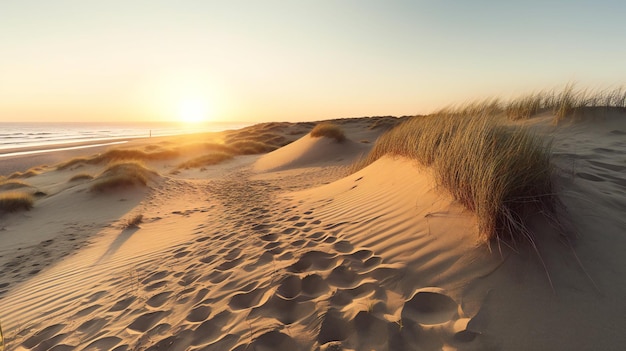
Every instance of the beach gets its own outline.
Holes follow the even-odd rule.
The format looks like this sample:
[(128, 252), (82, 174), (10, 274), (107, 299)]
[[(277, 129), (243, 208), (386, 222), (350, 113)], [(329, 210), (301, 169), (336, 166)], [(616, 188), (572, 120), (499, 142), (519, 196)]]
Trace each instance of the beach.
[[(523, 128), (551, 145), (549, 160), (556, 167), (552, 177), (555, 200), (550, 217), (539, 211), (524, 214), (523, 224), (533, 240), (485, 239), (482, 218), (440, 184), (440, 172), (404, 155), (387, 153), (360, 168), (353, 166), (366, 158), (386, 132), (407, 123), (408, 117), (349, 118), (327, 121), (345, 134), (345, 139), (311, 134), (318, 122), (265, 123), (233, 131), (126, 140), (119, 144), (0, 158), (0, 175), (26, 183), (0, 189), (36, 194), (32, 209), (0, 214), (0, 320), (7, 350), (237, 350), (619, 350), (626, 342), (626, 290), (625, 221), (622, 214), (626, 209), (626, 119), (623, 111), (591, 110), (581, 118), (556, 124), (550, 111), (521, 121), (497, 120), (508, 128)], [(115, 164), (122, 164), (133, 184), (111, 186)]]

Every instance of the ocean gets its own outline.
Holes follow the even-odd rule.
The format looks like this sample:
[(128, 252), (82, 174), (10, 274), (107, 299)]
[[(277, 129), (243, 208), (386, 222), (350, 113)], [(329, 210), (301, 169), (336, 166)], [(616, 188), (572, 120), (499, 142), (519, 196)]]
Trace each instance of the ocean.
[[(141, 138), (187, 134), (205, 132), (214, 132), (232, 129), (238, 129), (250, 125), (250, 123), (228, 123), (224, 122), (196, 125), (183, 125), (176, 123), (43, 123), (14, 123), (0, 123), (0, 157), (52, 151), (62, 149), (77, 148), (77, 146), (71, 146), (66, 144), (85, 143), (103, 145), (114, 144), (124, 138)], [(94, 145), (84, 145), (79, 147), (90, 147)]]

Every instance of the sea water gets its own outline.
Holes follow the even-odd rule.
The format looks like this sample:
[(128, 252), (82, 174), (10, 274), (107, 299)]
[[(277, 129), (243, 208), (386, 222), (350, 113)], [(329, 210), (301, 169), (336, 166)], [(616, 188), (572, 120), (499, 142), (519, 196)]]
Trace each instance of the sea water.
[(18, 153), (22, 154), (30, 152), (25, 150), (36, 148), (38, 152), (66, 147), (73, 143), (94, 143), (109, 144), (127, 138), (144, 138), (206, 132), (214, 132), (232, 129), (238, 129), (251, 124), (249, 123), (212, 123), (193, 125), (186, 125), (174, 123), (43, 123), (9, 123), (1, 122), (0, 127), (0, 153), (5, 155)]

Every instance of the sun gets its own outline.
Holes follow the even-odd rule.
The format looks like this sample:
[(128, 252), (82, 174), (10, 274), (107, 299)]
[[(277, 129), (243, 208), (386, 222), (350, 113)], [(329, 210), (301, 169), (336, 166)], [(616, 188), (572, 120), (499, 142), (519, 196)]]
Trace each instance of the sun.
[(178, 114), (177, 116), (180, 121), (186, 123), (199, 123), (208, 121), (210, 118), (209, 114), (210, 114), (208, 103), (206, 101), (199, 99), (187, 99), (182, 101), (181, 101), (178, 107)]

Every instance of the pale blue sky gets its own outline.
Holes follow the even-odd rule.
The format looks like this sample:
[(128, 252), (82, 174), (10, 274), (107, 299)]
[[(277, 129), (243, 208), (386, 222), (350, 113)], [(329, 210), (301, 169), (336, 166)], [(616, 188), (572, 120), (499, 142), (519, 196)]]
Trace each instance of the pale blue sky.
[(0, 1), (0, 121), (51, 121), (154, 120), (176, 119), (180, 104), (193, 99), (209, 106), (211, 118), (236, 121), (307, 120), (370, 115), (404, 115), (426, 113), (447, 104), (494, 96), (507, 97), (536, 90), (558, 88), (571, 81), (588, 88), (610, 88), (626, 83), (626, 3), (617, 1), (405, 1), (131, 1)]

